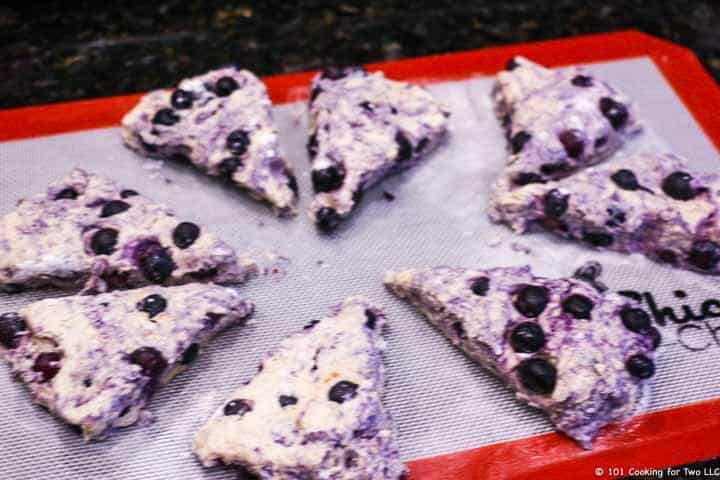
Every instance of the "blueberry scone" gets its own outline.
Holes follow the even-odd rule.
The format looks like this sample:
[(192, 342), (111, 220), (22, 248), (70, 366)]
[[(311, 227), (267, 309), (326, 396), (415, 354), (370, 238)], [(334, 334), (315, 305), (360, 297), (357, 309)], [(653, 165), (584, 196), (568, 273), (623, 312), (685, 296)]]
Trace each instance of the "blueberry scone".
[(273, 122), (270, 99), (263, 83), (249, 71), (227, 67), (181, 81), (175, 90), (157, 90), (145, 95), (137, 106), (122, 119), (122, 137), (127, 146), (145, 156), (188, 161), (209, 175), (225, 177), (258, 199), (269, 202), (281, 216), (294, 213), (298, 187), (290, 166), (280, 151), (277, 132)]
[(428, 91), (418, 85), (386, 79), (382, 72), (370, 73), (359, 67), (339, 68), (328, 68), (312, 80), (310, 103), (310, 133), (307, 147), (312, 163), (312, 182), (315, 193), (310, 209), (311, 217), (321, 230), (332, 230), (348, 215), (360, 200), (363, 192), (390, 174), (412, 167), (437, 146), (446, 134), (449, 111), (432, 97)]
[(27, 385), (35, 401), (71, 425), (78, 426), (86, 439), (100, 439), (112, 434), (114, 430), (151, 418), (143, 409), (157, 386), (167, 382), (195, 359), (201, 349), (221, 330), (241, 323), (252, 311), (252, 304), (244, 300), (234, 290), (213, 285), (193, 284), (173, 287), (151, 286), (134, 290), (108, 293), (95, 296), (75, 296), (39, 301), (12, 313), (0, 315), (0, 349), (17, 377)]
[(556, 427), (589, 450), (600, 427), (635, 414), (650, 391), (648, 379), (654, 374), (653, 351), (660, 343), (660, 335), (645, 311), (634, 306), (634, 301), (614, 294), (603, 295), (586, 283), (570, 279), (550, 279), (533, 276), (529, 267), (501, 268), (482, 270), (445, 267), (388, 272), (385, 283), (393, 292), (419, 308), (452, 342), (472, 359), (498, 376), (512, 388), (519, 399), (547, 413)]
[(385, 320), (383, 312), (362, 297), (352, 297), (333, 309), (329, 317), (306, 326), (303, 332), (285, 339), (275, 351), (266, 355), (260, 366), (259, 372), (250, 382), (236, 390), (230, 398), (197, 433), (194, 442), (194, 451), (205, 466), (221, 462), (238, 466), (264, 480), (281, 480), (293, 478), (350, 480), (361, 479), (374, 480), (403, 478), (405, 469), (399, 459), (392, 419), (383, 407), (380, 397), (384, 386), (384, 369), (381, 355), (384, 345), (381, 333)]
[(690, 171), (684, 160), (674, 155), (642, 153), (629, 157), (619, 157), (579, 172), (572, 176), (555, 182), (529, 185), (512, 191), (494, 190), (491, 195), (490, 215), (493, 220), (507, 224), (520, 233), (541, 228), (565, 237), (578, 240), (590, 246), (628, 253), (641, 253), (653, 259), (679, 267), (711, 274), (719, 274), (720, 250), (720, 203), (717, 196), (720, 191), (720, 177), (715, 173), (708, 174)]
[(64, 289), (84, 285), (88, 293), (151, 284), (177, 284), (195, 281), (242, 282), (254, 268), (252, 260), (238, 257), (230, 246), (202, 227), (176, 218), (167, 207), (154, 203), (134, 190), (122, 188), (107, 178), (75, 169), (62, 180), (49, 186), (45, 192), (20, 201), (16, 209), (0, 218), (0, 290), (15, 292), (27, 287), (53, 285)]
[(581, 69), (550, 70), (521, 57), (515, 57), (508, 62), (507, 70), (499, 73), (493, 93), (497, 114), (506, 130), (511, 155), (508, 160), (507, 175), (508, 188), (560, 178), (589, 165), (597, 163), (613, 154), (631, 137), (642, 130), (634, 108), (626, 97), (609, 85)]

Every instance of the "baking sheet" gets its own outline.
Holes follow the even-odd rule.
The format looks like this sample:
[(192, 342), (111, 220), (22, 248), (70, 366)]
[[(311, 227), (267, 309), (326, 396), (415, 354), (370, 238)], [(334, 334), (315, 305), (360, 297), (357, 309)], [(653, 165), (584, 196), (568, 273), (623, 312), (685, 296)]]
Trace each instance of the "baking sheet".
[[(698, 313), (704, 300), (715, 297), (718, 280), (657, 265), (639, 256), (593, 252), (545, 234), (514, 236), (506, 228), (489, 224), (486, 216), (487, 188), (505, 163), (505, 140), (492, 112), (488, 96), (493, 79), (482, 76), (471, 80), (431, 84), (428, 88), (451, 107), (452, 140), (415, 169), (388, 180), (367, 195), (353, 218), (332, 237), (319, 236), (304, 213), (310, 198), (309, 163), (304, 149), (306, 126), (304, 102), (275, 108), (284, 150), (295, 167), (302, 193), (301, 215), (293, 220), (276, 220), (265, 207), (187, 166), (143, 160), (122, 147), (117, 129), (103, 129), (0, 144), (0, 214), (10, 211), (19, 197), (38, 192), (76, 166), (102, 173), (173, 207), (181, 217), (204, 224), (239, 249), (274, 250), (290, 258), (287, 274), (258, 278), (240, 289), (258, 305), (251, 324), (220, 336), (190, 369), (158, 392), (148, 408), (158, 419), (152, 426), (126, 428), (107, 441), (84, 444), (78, 435), (39, 407), (30, 404), (24, 386), (12, 380), (5, 365), (0, 368), (0, 396), (3, 400), (3, 420), (0, 424), (0, 478), (96, 479), (235, 478), (229, 468), (202, 469), (191, 454), (191, 435), (231, 391), (254, 374), (261, 354), (348, 295), (363, 294), (383, 305), (389, 317), (386, 404), (397, 422), (402, 459), (409, 460), (520, 438), (553, 430), (543, 414), (514, 400), (511, 392), (455, 349), (414, 310), (393, 297), (380, 284), (386, 269), (443, 264), (489, 267), (530, 263), (537, 274), (552, 276), (567, 275), (586, 260), (598, 259), (606, 269), (603, 279), (613, 290), (631, 289), (652, 294), (659, 307), (672, 306), (681, 318), (686, 304)], [(629, 149), (671, 150), (688, 157), (693, 168), (717, 169), (717, 153), (652, 63), (643, 58), (591, 65), (591, 69), (636, 100), (649, 131)], [(695, 320), (677, 337), (678, 323), (659, 326), (664, 336), (648, 411), (720, 396), (720, 382), (712, 381), (720, 356), (720, 348), (711, 331), (720, 319)], [(46, 290), (17, 296), (0, 295), (0, 311), (12, 310), (39, 298), (65, 294)], [(394, 202), (383, 199), (383, 189), (396, 195)], [(679, 289), (688, 293), (684, 299), (674, 295)]]

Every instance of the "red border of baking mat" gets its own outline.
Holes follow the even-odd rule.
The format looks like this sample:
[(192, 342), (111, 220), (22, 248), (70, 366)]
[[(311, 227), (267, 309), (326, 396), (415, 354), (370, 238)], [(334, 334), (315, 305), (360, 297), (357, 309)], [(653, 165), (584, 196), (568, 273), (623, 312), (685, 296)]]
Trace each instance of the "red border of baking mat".
[[(658, 468), (691, 462), (720, 455), (720, 398), (640, 415), (620, 425), (612, 425), (605, 428), (591, 451), (582, 450), (573, 441), (558, 433), (551, 433), (489, 445), (478, 448), (409, 462), (411, 480), (605, 478), (630, 474), (630, 468)], [(720, 150), (720, 89), (689, 50), (637, 31), (626, 31), (424, 57), (368, 65), (369, 70), (382, 69), (390, 78), (435, 81), (459, 79), (482, 74), (493, 74), (502, 69), (508, 58), (514, 55), (523, 55), (543, 64), (553, 66), (643, 57), (651, 58), (710, 139)], [(0, 140), (12, 140), (117, 125), (124, 114), (136, 104), (142, 94), (97, 99), (5, 110), (0, 110)], [(308, 84), (314, 72), (264, 77), (272, 99), (276, 104), (297, 100)]]

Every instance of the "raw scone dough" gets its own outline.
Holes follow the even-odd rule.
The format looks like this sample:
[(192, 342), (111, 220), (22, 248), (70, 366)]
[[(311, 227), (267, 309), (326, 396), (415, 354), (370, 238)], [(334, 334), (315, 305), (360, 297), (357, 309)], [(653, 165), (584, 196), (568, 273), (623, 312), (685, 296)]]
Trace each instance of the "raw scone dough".
[(413, 84), (386, 79), (382, 72), (369, 73), (361, 68), (353, 67), (341, 69), (330, 68), (317, 75), (312, 82), (310, 104), (310, 133), (308, 151), (312, 161), (312, 180), (315, 196), (310, 208), (310, 216), (322, 230), (332, 230), (351, 213), (365, 191), (392, 173), (412, 167), (439, 145), (446, 133), (449, 111), (422, 87)]
[(173, 91), (157, 90), (145, 95), (137, 106), (122, 119), (122, 136), (127, 146), (146, 156), (190, 162), (209, 175), (225, 177), (258, 199), (269, 202), (280, 216), (294, 214), (298, 191), (296, 179), (289, 164), (280, 151), (277, 131), (273, 123), (271, 103), (264, 84), (250, 71), (227, 67), (182, 80)]
[(624, 95), (611, 86), (580, 68), (559, 70), (550, 70), (521, 57), (515, 57), (508, 62), (507, 70), (499, 73), (493, 94), (497, 114), (506, 130), (510, 152), (505, 175), (510, 188), (564, 177), (584, 167), (600, 162), (613, 154), (626, 142), (642, 130), (633, 105)]
[(84, 285), (87, 292), (100, 292), (116, 288), (128, 288), (149, 284), (177, 284), (195, 281), (242, 282), (256, 267), (250, 258), (238, 258), (233, 248), (199, 225), (181, 221), (164, 205), (154, 203), (134, 190), (122, 188), (107, 178), (75, 169), (62, 180), (49, 186), (46, 192), (20, 201), (16, 209), (0, 219), (0, 289), (9, 292), (51, 284), (65, 289)]
[(381, 355), (385, 343), (380, 335), (385, 319), (381, 310), (361, 297), (352, 297), (333, 309), (331, 316), (306, 326), (304, 331), (288, 338), (262, 361), (259, 373), (247, 384), (236, 390), (228, 400), (195, 435), (194, 451), (205, 466), (219, 462), (243, 466), (249, 472), (264, 480), (283, 480), (294, 478), (365, 480), (398, 479), (404, 475), (404, 466), (399, 460), (392, 420), (384, 409), (380, 397), (383, 390), (384, 370)]
[(232, 289), (212, 285), (193, 284), (174, 287), (153, 286), (92, 296), (75, 296), (39, 301), (12, 313), (0, 315), (0, 350), (17, 376), (30, 390), (34, 400), (68, 423), (79, 427), (86, 439), (102, 439), (118, 428), (133, 424), (149, 416), (143, 410), (154, 389), (188, 366), (213, 336), (225, 328), (240, 324), (252, 312), (253, 306)]
[(616, 157), (603, 163), (580, 171), (571, 176), (555, 182), (529, 185), (511, 190), (496, 188), (491, 192), (490, 216), (494, 221), (508, 224), (518, 233), (540, 229), (545, 229), (564, 237), (581, 241), (587, 245), (629, 253), (641, 253), (652, 259), (682, 268), (710, 274), (720, 274), (720, 248), (720, 203), (717, 196), (720, 191), (720, 178), (717, 174), (694, 172), (687, 167), (686, 161), (674, 155), (642, 153), (629, 157)]
[(453, 343), (471, 358), (497, 375), (513, 389), (519, 399), (546, 412), (556, 427), (589, 449), (600, 428), (634, 414), (649, 391), (648, 378), (654, 374), (653, 351), (661, 341), (658, 330), (651, 326), (648, 314), (634, 305), (632, 300), (616, 295), (603, 295), (585, 283), (570, 279), (550, 279), (532, 276), (529, 267), (500, 268), (481, 270), (447, 267), (436, 267), (387, 273), (385, 283), (394, 293), (418, 307)]

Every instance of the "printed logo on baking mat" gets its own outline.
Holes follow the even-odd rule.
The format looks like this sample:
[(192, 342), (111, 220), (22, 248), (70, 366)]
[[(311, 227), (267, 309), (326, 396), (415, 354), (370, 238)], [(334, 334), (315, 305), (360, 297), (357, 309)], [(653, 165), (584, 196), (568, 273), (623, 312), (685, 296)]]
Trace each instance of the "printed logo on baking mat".
[(621, 290), (619, 294), (636, 300), (641, 303), (641, 307), (649, 314), (653, 320), (664, 332), (674, 332), (678, 342), (684, 349), (694, 352), (701, 352), (713, 348), (720, 348), (720, 298), (707, 298), (697, 301), (688, 300), (688, 293), (684, 290), (678, 289), (673, 291), (673, 297), (682, 303), (669, 306), (659, 302), (656, 295), (649, 291)]

